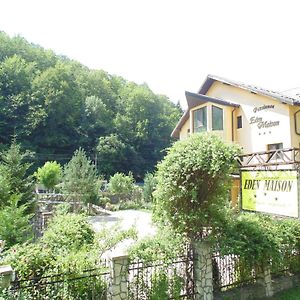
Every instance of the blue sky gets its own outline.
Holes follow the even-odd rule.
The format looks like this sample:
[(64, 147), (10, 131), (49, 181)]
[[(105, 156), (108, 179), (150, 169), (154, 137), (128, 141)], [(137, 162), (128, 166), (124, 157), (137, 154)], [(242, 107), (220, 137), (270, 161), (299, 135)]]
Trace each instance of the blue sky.
[(59, 0), (0, 0), (0, 29), (12, 36), (18, 34), (35, 43), (77, 60), (91, 68), (102, 69), (138, 83), (146, 82), (154, 92), (165, 94), (173, 101), (185, 104), (184, 91), (196, 92), (209, 73), (275, 90), (282, 91), (300, 86), (300, 51), (299, 34), (300, 22), (298, 4), (296, 0), (275, 1), (265, 0), (240, 1), (236, 0), (217, 1), (189, 0), (153, 0), (149, 1), (143, 0)]

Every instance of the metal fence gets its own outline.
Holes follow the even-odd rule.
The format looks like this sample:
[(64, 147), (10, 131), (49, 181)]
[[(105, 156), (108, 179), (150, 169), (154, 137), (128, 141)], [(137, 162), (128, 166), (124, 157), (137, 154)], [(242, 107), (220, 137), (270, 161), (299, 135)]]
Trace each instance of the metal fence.
[(286, 253), (282, 253), (281, 259), (277, 261), (271, 261), (270, 264), (270, 270), (273, 277), (281, 276), (284, 275), (288, 275), (298, 273), (300, 272), (300, 252), (298, 251), (290, 251)]
[(213, 285), (215, 291), (224, 291), (233, 288), (242, 286), (248, 284), (253, 283), (257, 280), (259, 272), (254, 268), (252, 264), (246, 263), (245, 261), (241, 260), (239, 256), (233, 254), (227, 255), (222, 255), (221, 256), (219, 252), (215, 252), (212, 259), (213, 267)]
[(36, 300), (55, 299), (59, 300), (67, 299), (69, 300), (74, 299), (103, 300), (107, 298), (107, 292), (110, 273), (106, 267), (101, 266), (93, 269), (53, 274), (48, 276), (32, 277), (20, 280), (17, 278), (12, 282), (10, 288), (2, 291), (2, 296), (0, 292), (0, 299)]
[(159, 262), (148, 264), (141, 261), (135, 261), (129, 265), (128, 290), (129, 299), (133, 300), (152, 299), (194, 299), (195, 294), (194, 275), (194, 259), (191, 251), (186, 256), (180, 257), (175, 260), (168, 263), (166, 262)]
[[(213, 283), (215, 291), (223, 291), (257, 282), (257, 280), (263, 277), (263, 266), (256, 265), (250, 261), (246, 261), (242, 259), (237, 255), (232, 254), (228, 255), (222, 255), (218, 252), (215, 252), (212, 259), (213, 267)], [(300, 253), (297, 251), (293, 251), (288, 254), (283, 253), (281, 259), (276, 261), (270, 261), (264, 268), (268, 267), (273, 278), (278, 276), (294, 274), (300, 272)]]

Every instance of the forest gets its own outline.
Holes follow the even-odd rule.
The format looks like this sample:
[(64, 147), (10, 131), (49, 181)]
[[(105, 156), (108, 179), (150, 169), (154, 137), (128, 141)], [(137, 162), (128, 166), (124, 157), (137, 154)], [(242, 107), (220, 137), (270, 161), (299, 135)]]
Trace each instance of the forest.
[(85, 150), (87, 154), (96, 164), (98, 172), (107, 178), (117, 172), (132, 173), (137, 180), (142, 179), (145, 173), (153, 171), (157, 162), (165, 155), (165, 149), (171, 145), (172, 141), (170, 135), (182, 112), (179, 105), (175, 105), (164, 95), (155, 94), (146, 84), (140, 85), (129, 81), (119, 76), (109, 74), (102, 70), (92, 70), (78, 62), (31, 43), (19, 36), (11, 37), (0, 31), (0, 150), (7, 148), (13, 138), (25, 149), (33, 152), (34, 167), (42, 166), (46, 161), (56, 161), (64, 165), (70, 160), (75, 150), (81, 148)]

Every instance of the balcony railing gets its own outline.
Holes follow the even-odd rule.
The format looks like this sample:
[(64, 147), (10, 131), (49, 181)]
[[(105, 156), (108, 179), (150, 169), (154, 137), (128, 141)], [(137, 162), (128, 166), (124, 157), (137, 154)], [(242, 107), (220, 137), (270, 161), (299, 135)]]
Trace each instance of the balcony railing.
[(257, 167), (279, 166), (280, 165), (300, 165), (300, 148), (287, 148), (285, 149), (279, 149), (245, 154), (238, 157), (238, 161), (240, 168)]

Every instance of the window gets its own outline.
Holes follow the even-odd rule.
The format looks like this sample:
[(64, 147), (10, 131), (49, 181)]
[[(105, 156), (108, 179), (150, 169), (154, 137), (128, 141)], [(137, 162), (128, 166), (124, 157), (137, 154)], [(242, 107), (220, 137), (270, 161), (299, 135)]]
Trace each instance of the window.
[(294, 114), (295, 122), (295, 130), (296, 134), (300, 135), (300, 111), (298, 111)]
[(193, 132), (202, 132), (207, 131), (207, 107), (203, 107), (199, 109), (194, 111), (193, 114)]
[(215, 106), (212, 106), (212, 130), (223, 130), (223, 109), (220, 108)]
[(243, 128), (242, 127), (242, 116), (238, 116), (237, 119), (237, 129)]
[(267, 145), (267, 148), (269, 151), (274, 150), (283, 149), (283, 143), (278, 143), (274, 144), (271, 144)]
[[(283, 143), (277, 143), (275, 144), (268, 144), (267, 146), (267, 150), (269, 151), (283, 149)], [(281, 157), (280, 153), (276, 153), (276, 155), (270, 154), (269, 155), (270, 158), (273, 159), (281, 159)]]

